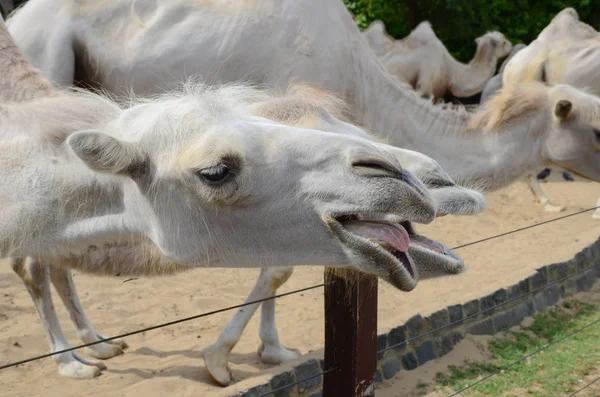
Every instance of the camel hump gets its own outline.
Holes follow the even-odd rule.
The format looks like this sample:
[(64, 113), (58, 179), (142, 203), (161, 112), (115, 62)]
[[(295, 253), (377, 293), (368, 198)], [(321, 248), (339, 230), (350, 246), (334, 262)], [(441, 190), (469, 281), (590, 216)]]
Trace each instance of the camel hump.
[(366, 31), (373, 31), (384, 32), (385, 30), (385, 25), (383, 21), (379, 20), (374, 20), (366, 29)]
[(579, 16), (577, 12), (574, 8), (570, 7), (567, 7), (558, 13), (553, 19), (551, 23), (555, 20), (566, 18), (577, 20), (579, 20)]
[(410, 33), (409, 38), (425, 42), (437, 38), (430, 22), (428, 21), (423, 21), (418, 24), (416, 28)]

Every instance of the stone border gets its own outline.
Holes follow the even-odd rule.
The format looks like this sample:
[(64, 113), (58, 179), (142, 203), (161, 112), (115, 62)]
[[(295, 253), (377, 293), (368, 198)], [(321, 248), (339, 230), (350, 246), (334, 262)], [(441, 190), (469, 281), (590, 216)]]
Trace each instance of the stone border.
[[(578, 292), (588, 291), (600, 277), (600, 238), (567, 261), (544, 266), (536, 270), (534, 274), (509, 287), (500, 289), (482, 298), (444, 308), (424, 318), (418, 314), (410, 318), (406, 323), (378, 336), (378, 350), (401, 344), (378, 355), (377, 370), (375, 376), (376, 383), (392, 378), (400, 371), (414, 369), (423, 364), (447, 354), (466, 334), (479, 335), (493, 335), (520, 324), (523, 319), (545, 310), (561, 300)], [(291, 370), (273, 376), (269, 382), (230, 396), (231, 397), (257, 397), (283, 386), (317, 375), (323, 371), (323, 360), (310, 359)], [(322, 397), (322, 377), (317, 376), (299, 384), (270, 394), (270, 397)], [(421, 335), (425, 335), (409, 343), (405, 343), (409, 339)]]

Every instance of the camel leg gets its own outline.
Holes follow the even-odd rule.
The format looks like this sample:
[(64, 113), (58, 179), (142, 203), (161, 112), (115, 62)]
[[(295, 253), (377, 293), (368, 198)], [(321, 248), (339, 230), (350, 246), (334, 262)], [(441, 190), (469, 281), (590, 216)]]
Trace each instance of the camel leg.
[[(594, 212), (592, 216), (593, 219), (600, 219), (600, 208), (597, 208)], [(597, 200), (595, 207), (600, 207), (600, 196)]]
[[(81, 305), (69, 270), (56, 267), (50, 267), (50, 274), (52, 282), (62, 301), (68, 312), (70, 319), (75, 325), (78, 337), (85, 343), (89, 343), (96, 342), (105, 338), (98, 334), (88, 319)], [(110, 341), (93, 345), (85, 348), (86, 353), (91, 356), (100, 359), (107, 359), (119, 355), (123, 353), (123, 349), (127, 347), (126, 343), (119, 341)]]
[[(50, 288), (49, 266), (43, 265), (31, 258), (27, 258), (25, 261), (15, 258), (11, 260), (11, 267), (21, 278), (34, 303), (37, 312), (46, 332), (50, 345), (51, 352), (55, 352), (72, 347), (67, 340), (61, 328), (60, 323), (54, 308)], [(52, 356), (59, 366), (59, 373), (64, 376), (83, 379), (97, 377), (106, 367), (101, 363), (97, 363), (89, 362), (78, 355), (73, 351)]]
[(565, 206), (558, 206), (551, 204), (549, 200), (544, 192), (541, 187), (537, 178), (536, 173), (532, 173), (528, 175), (527, 181), (530, 188), (538, 200), (544, 207), (544, 211), (549, 212), (560, 212), (565, 210)]
[[(239, 340), (246, 326), (260, 304), (260, 303), (239, 308), (230, 321), (223, 329), (215, 343), (205, 348), (203, 352), (207, 369), (213, 378), (221, 385), (228, 385), (232, 379), (231, 372), (228, 366), (230, 352)], [(292, 275), (293, 268), (263, 268), (255, 285), (244, 303), (267, 298), (273, 295), (277, 289)], [(269, 323), (264, 326), (267, 331), (263, 343), (264, 347), (260, 348), (258, 353), (262, 355), (260, 351), (269, 353), (268, 358), (275, 358), (276, 353), (279, 342), (275, 326), (275, 322), (270, 320), (270, 309), (267, 309), (267, 318)], [(261, 322), (260, 337), (263, 338), (263, 318)], [(274, 319), (274, 304), (272, 307)]]
[[(299, 357), (300, 353), (296, 350), (286, 348), (280, 343), (275, 320), (275, 298), (262, 303), (259, 335), (261, 342), (258, 353), (264, 363), (277, 364)], [(273, 290), (268, 297), (274, 296), (277, 289), (288, 280), (292, 273), (293, 268), (286, 268), (284, 269), (271, 269), (269, 283)]]

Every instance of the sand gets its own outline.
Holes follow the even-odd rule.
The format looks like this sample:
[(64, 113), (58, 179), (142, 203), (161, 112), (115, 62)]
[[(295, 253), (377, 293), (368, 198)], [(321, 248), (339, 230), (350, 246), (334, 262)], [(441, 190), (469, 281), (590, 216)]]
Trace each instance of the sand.
[[(97, 379), (78, 381), (59, 376), (53, 359), (44, 359), (0, 372), (0, 392), (1, 396), (136, 396), (155, 397), (167, 395), (186, 396), (225, 396), (266, 379), (281, 368), (261, 364), (255, 351), (258, 346), (258, 316), (251, 321), (243, 337), (232, 353), (231, 364), (237, 383), (226, 388), (219, 387), (210, 379), (202, 359), (202, 349), (214, 341), (233, 313), (229, 312), (126, 338), (130, 347), (124, 355), (107, 360), (108, 369)], [(412, 293), (401, 293), (381, 281), (379, 307), (379, 333), (401, 324), (416, 313), (427, 315), (445, 306), (465, 302), (514, 283), (533, 273), (540, 266), (569, 259), (600, 236), (600, 223), (588, 213), (505, 237), (457, 250), (469, 266), (464, 274), (443, 279), (422, 281)], [(258, 270), (200, 269), (172, 277), (134, 280), (123, 284), (124, 278), (102, 278), (76, 273), (74, 279), (87, 313), (99, 332), (109, 336), (242, 302), (256, 280)], [(430, 225), (420, 227), (419, 231), (454, 246), (559, 216), (542, 212), (525, 183), (520, 182), (488, 196), (488, 210), (475, 217), (442, 217)], [(0, 269), (0, 364), (48, 352), (46, 339), (30, 299), (16, 275), (3, 262)], [(277, 300), (277, 314), (280, 337), (285, 344), (298, 349), (304, 354), (297, 362), (322, 354), (323, 338), (323, 290), (319, 289)], [(586, 181), (560, 182), (556, 170), (544, 187), (553, 202), (567, 205), (567, 213), (594, 206), (600, 191), (599, 185)], [(281, 293), (323, 282), (323, 268), (297, 268)], [(56, 303), (64, 328), (72, 343), (79, 343), (63, 308)]]

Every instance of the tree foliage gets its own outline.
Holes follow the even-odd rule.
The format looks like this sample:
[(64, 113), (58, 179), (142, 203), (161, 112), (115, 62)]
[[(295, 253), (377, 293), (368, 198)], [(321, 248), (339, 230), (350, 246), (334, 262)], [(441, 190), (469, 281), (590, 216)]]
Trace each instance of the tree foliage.
[(514, 44), (521, 42), (527, 44), (536, 38), (539, 33), (559, 11), (567, 7), (576, 8), (581, 20), (599, 29), (600, 2), (595, 0), (429, 0), (343, 0), (348, 9), (354, 14), (356, 23), (363, 30), (374, 20), (379, 19), (383, 21), (389, 34), (396, 38), (403, 38), (421, 21), (428, 20), (439, 38), (459, 61), (467, 61), (472, 58), (476, 45), (474, 39), (489, 31), (496, 30), (501, 32)]

